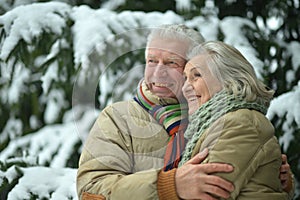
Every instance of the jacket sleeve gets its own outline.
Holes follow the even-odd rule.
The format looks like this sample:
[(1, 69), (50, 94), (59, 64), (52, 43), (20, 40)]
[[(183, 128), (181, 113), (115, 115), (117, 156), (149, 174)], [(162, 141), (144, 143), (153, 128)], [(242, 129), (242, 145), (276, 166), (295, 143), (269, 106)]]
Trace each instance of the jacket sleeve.
[(87, 139), (81, 154), (77, 176), (77, 191), (80, 199), (88, 193), (99, 195), (99, 199), (104, 197), (107, 199), (158, 199), (157, 190), (157, 177), (160, 170), (150, 170), (133, 173), (132, 167), (134, 160), (131, 137), (126, 131), (129, 127), (126, 127), (126, 120), (112, 107), (108, 107), (107, 109), (103, 110), (93, 126)]
[[(274, 174), (279, 174), (278, 170), (281, 162), (280, 159), (280, 149), (275, 137), (273, 136), (273, 128), (270, 124), (261, 125), (260, 119), (256, 119), (256, 121), (246, 113), (239, 114), (233, 113), (228, 113), (224, 118), (220, 119), (209, 128), (205, 133), (206, 139), (202, 142), (201, 149), (207, 147), (209, 148), (209, 154), (204, 163), (211, 162), (226, 163), (230, 164), (234, 167), (234, 171), (231, 173), (217, 173), (217, 175), (222, 177), (231, 182), (234, 183), (235, 189), (231, 194), (231, 199), (235, 199), (238, 197), (242, 199), (239, 195), (244, 186), (249, 183), (250, 178), (253, 178), (254, 173), (258, 173), (263, 174), (265, 180), (271, 180), (272, 189), (269, 192), (273, 193), (273, 189), (280, 191), (280, 182), (278, 176), (274, 178)], [(258, 179), (258, 183), (252, 183), (251, 188), (252, 192), (259, 192), (256, 190), (260, 190), (259, 184), (261, 184)], [(270, 170), (262, 170), (258, 169), (263, 165), (270, 165)], [(261, 132), (266, 132), (270, 134), (261, 134)], [(265, 190), (269, 190), (268, 185)], [(263, 199), (262, 194), (260, 194), (261, 198)], [(275, 160), (277, 156), (279, 160)], [(276, 167), (278, 163), (278, 169)], [(268, 191), (263, 191), (267, 193)]]

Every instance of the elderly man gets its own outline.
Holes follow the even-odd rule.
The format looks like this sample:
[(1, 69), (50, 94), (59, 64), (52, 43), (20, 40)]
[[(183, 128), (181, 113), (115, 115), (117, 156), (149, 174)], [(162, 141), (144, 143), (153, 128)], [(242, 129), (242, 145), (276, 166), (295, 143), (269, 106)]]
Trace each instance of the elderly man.
[(182, 93), (183, 80), (182, 75), (187, 59), (187, 53), (198, 44), (204, 41), (202, 36), (197, 32), (182, 25), (166, 25), (152, 30), (148, 37), (146, 51), (146, 65), (144, 79), (138, 84), (136, 96), (132, 100), (115, 103), (109, 106), (102, 111), (91, 130), (84, 147), (80, 160), (77, 178), (77, 191), (80, 199), (176, 199), (183, 198), (188, 195), (194, 199), (214, 199), (218, 197), (227, 198), (234, 187), (231, 183), (212, 174), (218, 172), (230, 173), (233, 169), (231, 165), (216, 163), (200, 164), (207, 154), (207, 151), (201, 152), (182, 167), (177, 168), (185, 143), (183, 134), (187, 124), (187, 108)]

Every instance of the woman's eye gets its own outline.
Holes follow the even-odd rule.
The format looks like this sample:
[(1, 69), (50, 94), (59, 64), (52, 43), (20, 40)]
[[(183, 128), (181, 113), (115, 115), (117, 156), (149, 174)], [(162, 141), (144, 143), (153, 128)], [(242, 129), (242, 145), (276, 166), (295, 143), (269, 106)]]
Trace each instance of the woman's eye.
[(199, 73), (194, 73), (194, 77), (201, 77), (201, 74)]

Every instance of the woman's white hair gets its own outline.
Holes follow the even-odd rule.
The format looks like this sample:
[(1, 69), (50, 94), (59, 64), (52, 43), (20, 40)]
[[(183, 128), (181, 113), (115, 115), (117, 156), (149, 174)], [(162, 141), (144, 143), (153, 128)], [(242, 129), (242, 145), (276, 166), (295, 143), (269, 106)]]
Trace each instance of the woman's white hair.
[(195, 56), (202, 54), (208, 54), (207, 65), (210, 69), (211, 73), (218, 79), (225, 89), (236, 96), (241, 96), (244, 100), (252, 102), (257, 102), (264, 105), (268, 106), (270, 102), (273, 97), (274, 91), (267, 88), (265, 84), (257, 78), (253, 67), (243, 55), (235, 48), (222, 42), (218, 41), (210, 41), (202, 44), (196, 47), (189, 53), (188, 57), (189, 59)]
[[(195, 47), (205, 41), (202, 35), (197, 31), (182, 24), (168, 24), (166, 25), (162, 25), (158, 27), (152, 29), (147, 38), (147, 46), (148, 47), (150, 42), (156, 39), (166, 39), (164, 40), (173, 39), (177, 40), (188, 44), (188, 48), (185, 57), (187, 60), (187, 55), (189, 51), (190, 51)], [(147, 55), (148, 48), (147, 48), (146, 49), (145, 55)]]

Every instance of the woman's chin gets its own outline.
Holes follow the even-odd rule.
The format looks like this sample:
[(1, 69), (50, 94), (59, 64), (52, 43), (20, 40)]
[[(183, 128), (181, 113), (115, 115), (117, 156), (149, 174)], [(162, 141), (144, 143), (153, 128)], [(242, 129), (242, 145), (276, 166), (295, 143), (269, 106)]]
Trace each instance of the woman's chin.
[(189, 111), (189, 115), (192, 115), (199, 107), (199, 105), (197, 103), (193, 102), (192, 103), (188, 103)]

